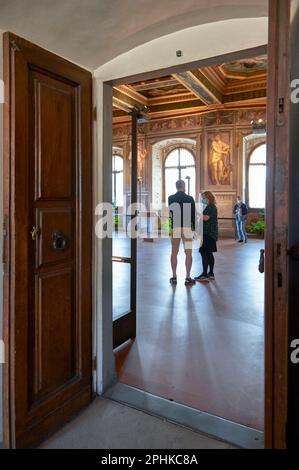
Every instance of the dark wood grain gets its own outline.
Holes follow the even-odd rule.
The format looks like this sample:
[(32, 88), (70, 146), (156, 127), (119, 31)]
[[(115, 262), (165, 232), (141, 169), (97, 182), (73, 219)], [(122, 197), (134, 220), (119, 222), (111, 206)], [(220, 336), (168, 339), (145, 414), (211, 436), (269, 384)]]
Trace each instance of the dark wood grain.
[[(91, 294), (92, 204), (91, 87), (90, 73), (10, 33), (6, 33), (4, 42), (5, 54), (5, 80), (10, 92), (6, 99), (5, 130), (5, 176), (6, 192), (5, 215), (9, 225), (9, 235), (6, 240), (5, 295), (5, 336), (9, 349), (9, 361), (5, 377), (5, 409), (9, 410), (5, 422), (5, 446), (18, 448), (32, 446), (68, 419), (71, 414), (90, 401), (92, 393), (91, 322), (92, 313)], [(65, 249), (60, 251), (55, 249), (52, 236), (55, 230), (61, 230), (67, 241)], [(33, 241), (30, 234), (33, 226), (40, 227), (37, 239)]]
[(10, 428), (11, 416), (10, 387), (10, 355), (11, 351), (10, 340), (10, 275), (10, 255), (11, 251), (10, 246), (10, 211), (11, 183), (10, 185), (11, 175), (10, 165), (11, 157), (11, 145), (10, 94), (11, 87), (10, 76), (10, 54), (9, 35), (4, 35), (3, 42), (3, 63), (5, 90), (4, 115), (4, 127), (3, 131), (4, 139), (3, 178), (3, 201), (4, 223), (5, 236), (3, 250), (3, 267), (4, 271), (3, 284), (3, 333), (6, 355), (6, 360), (3, 369), (3, 411), (4, 447), (9, 448), (11, 441), (11, 426)]
[[(287, 252), (288, 246), (289, 167), (290, 109), (290, 0), (269, 0), (269, 45), (268, 50), (269, 60), (268, 83), (267, 136), (268, 143), (267, 150), (267, 192), (266, 215), (266, 273), (265, 296), (266, 300), (265, 309), (265, 368), (266, 372), (265, 391), (265, 444), (267, 448), (286, 448), (286, 442), (288, 375), (288, 260)], [(279, 112), (279, 102), (283, 98), (285, 106)]]

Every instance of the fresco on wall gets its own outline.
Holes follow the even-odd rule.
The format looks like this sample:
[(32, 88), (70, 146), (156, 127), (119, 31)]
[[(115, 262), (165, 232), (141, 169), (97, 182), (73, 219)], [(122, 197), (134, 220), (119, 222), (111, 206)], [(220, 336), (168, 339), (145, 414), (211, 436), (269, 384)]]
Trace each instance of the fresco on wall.
[(207, 153), (208, 175), (208, 185), (217, 187), (230, 186), (232, 185), (232, 158), (231, 153), (232, 149), (231, 140), (231, 131), (217, 131), (207, 132)]
[(145, 175), (143, 175), (144, 169), (144, 161), (147, 156), (147, 152), (145, 147), (144, 142), (139, 140), (138, 143), (138, 177), (141, 178)]

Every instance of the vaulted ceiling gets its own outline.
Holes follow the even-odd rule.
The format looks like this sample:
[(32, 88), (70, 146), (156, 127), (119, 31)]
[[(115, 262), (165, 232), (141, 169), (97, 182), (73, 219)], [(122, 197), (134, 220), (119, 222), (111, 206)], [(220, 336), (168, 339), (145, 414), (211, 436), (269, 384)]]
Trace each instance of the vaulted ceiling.
[(75, 62), (93, 70), (117, 56), (147, 42), (170, 33), (194, 26), (227, 19), (238, 18), (254, 18), (267, 16), (268, 0), (132, 0), (0, 0), (0, 29), (13, 32)]
[(128, 120), (128, 113), (135, 109), (146, 109), (150, 118), (156, 118), (168, 116), (181, 115), (197, 112), (206, 112), (217, 109), (232, 109), (237, 107), (266, 105), (267, 71), (267, 56), (261, 56), (188, 71), (155, 79), (115, 87), (113, 93), (113, 107), (114, 123)]

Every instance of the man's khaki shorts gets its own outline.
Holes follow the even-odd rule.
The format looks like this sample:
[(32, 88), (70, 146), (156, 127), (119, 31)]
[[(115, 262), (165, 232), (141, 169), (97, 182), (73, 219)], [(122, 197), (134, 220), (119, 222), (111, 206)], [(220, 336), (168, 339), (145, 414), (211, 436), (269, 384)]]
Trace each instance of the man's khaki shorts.
[(192, 228), (174, 228), (171, 235), (172, 251), (178, 253), (179, 251), (181, 239), (183, 242), (185, 252), (188, 251), (192, 251), (193, 238), (194, 232), (190, 229)]

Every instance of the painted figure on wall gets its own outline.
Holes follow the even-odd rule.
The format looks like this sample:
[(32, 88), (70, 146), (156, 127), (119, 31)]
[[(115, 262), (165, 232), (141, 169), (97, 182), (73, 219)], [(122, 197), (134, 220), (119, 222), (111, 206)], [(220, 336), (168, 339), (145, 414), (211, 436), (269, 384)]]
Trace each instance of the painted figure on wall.
[[(211, 184), (214, 185), (230, 185), (230, 175), (232, 170), (230, 160), (230, 145), (224, 141), (224, 136), (223, 138), (218, 132), (213, 138), (209, 140), (209, 169)], [(229, 133), (227, 140), (229, 139)]]
[(141, 178), (143, 177), (143, 171), (144, 161), (147, 155), (147, 152), (142, 141), (139, 141), (138, 144), (138, 177)]
[[(143, 142), (144, 141), (139, 140), (138, 142), (137, 155), (137, 174), (139, 178), (143, 178), (144, 163), (145, 158), (146, 160), (147, 155), (147, 151)], [(128, 158), (131, 166), (131, 163), (132, 157), (131, 142), (128, 143), (129, 150), (128, 154)]]

